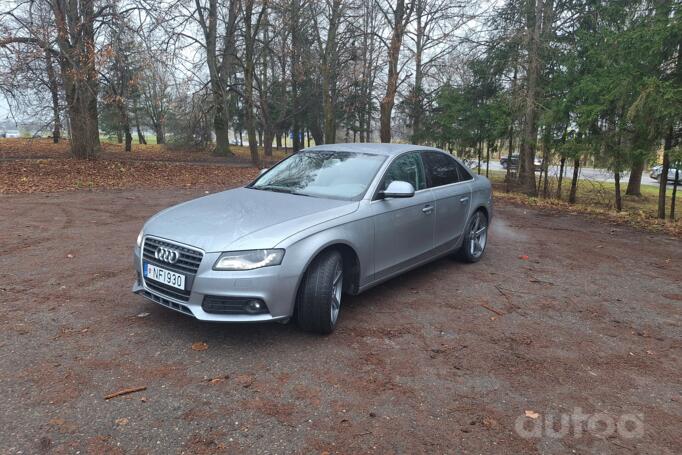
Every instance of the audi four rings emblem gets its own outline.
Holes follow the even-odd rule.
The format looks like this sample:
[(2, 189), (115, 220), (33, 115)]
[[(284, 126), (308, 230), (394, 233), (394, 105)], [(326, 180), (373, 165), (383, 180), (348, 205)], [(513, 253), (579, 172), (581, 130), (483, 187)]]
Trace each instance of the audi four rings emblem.
[(158, 247), (155, 252), (155, 258), (165, 262), (173, 264), (176, 263), (179, 258), (180, 254), (177, 250), (172, 249), (163, 247)]

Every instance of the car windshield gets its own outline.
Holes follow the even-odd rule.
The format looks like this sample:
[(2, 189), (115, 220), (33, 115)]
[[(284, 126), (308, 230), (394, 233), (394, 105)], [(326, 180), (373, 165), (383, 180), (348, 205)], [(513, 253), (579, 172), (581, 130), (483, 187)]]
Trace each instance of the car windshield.
[(249, 186), (254, 189), (288, 193), (316, 197), (349, 200), (356, 200), (362, 198), (384, 160), (385, 156), (352, 152), (328, 151), (304, 151), (296, 154), (279, 163)]

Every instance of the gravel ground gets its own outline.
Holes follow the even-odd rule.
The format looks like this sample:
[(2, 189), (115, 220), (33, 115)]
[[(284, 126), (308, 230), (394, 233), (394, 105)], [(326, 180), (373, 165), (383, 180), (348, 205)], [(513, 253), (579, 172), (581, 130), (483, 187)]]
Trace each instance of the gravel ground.
[[(0, 442), (0, 453), (536, 453), (635, 453), (674, 454), (682, 452), (682, 242), (573, 215), (560, 216), (514, 206), (497, 207), (486, 258), (469, 266), (445, 258), (358, 296), (344, 299), (338, 331), (327, 337), (307, 335), (292, 325), (226, 325), (202, 323), (153, 304), (129, 292), (133, 281), (132, 246), (142, 222), (157, 210), (199, 194), (188, 190), (145, 190), (60, 193), (0, 196), (0, 385), (3, 389)], [(578, 411), (590, 418), (587, 422), (567, 425), (568, 434), (551, 437), (553, 416), (556, 431), (562, 415), (575, 417)], [(122, 388), (145, 386), (146, 390), (107, 400), (103, 397)], [(608, 422), (630, 422), (625, 431), (609, 429)], [(198, 342), (206, 342), (206, 350), (191, 349)]]

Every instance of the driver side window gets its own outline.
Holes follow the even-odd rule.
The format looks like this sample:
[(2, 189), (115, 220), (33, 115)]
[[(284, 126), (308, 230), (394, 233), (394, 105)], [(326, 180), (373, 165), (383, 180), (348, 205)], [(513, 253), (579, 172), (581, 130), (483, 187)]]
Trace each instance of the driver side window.
[(426, 188), (426, 184), (423, 166), (418, 152), (411, 152), (400, 156), (389, 166), (383, 179), (381, 190), (386, 190), (389, 184), (394, 181), (405, 181), (411, 183), (416, 191)]

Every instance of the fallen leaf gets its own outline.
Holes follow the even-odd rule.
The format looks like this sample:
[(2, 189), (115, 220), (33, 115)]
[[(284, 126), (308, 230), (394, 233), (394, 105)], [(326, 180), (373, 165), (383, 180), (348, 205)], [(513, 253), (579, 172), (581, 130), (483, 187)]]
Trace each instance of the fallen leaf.
[(150, 315), (151, 314), (147, 312), (144, 312), (137, 314), (137, 317), (140, 318), (144, 318)]
[(220, 376), (208, 379), (205, 381), (209, 384), (213, 384), (212, 385), (221, 383), (223, 382), (231, 376), (227, 375), (222, 375), (224, 376)]
[(525, 412), (525, 416), (533, 419), (537, 419), (539, 416), (539, 414), (531, 410), (526, 410)]
[(240, 385), (245, 388), (249, 388), (253, 383), (255, 380), (253, 376), (245, 374), (241, 375), (239, 375), (234, 378), (236, 382)]
[(129, 420), (126, 418), (119, 418), (115, 420), (116, 425), (123, 426), (128, 424)]
[(195, 351), (204, 351), (208, 349), (208, 344), (204, 342), (196, 342), (191, 345), (191, 349)]
[(529, 256), (527, 255), (521, 255), (520, 254), (519, 259), (524, 260), (528, 260), (529, 258)]

